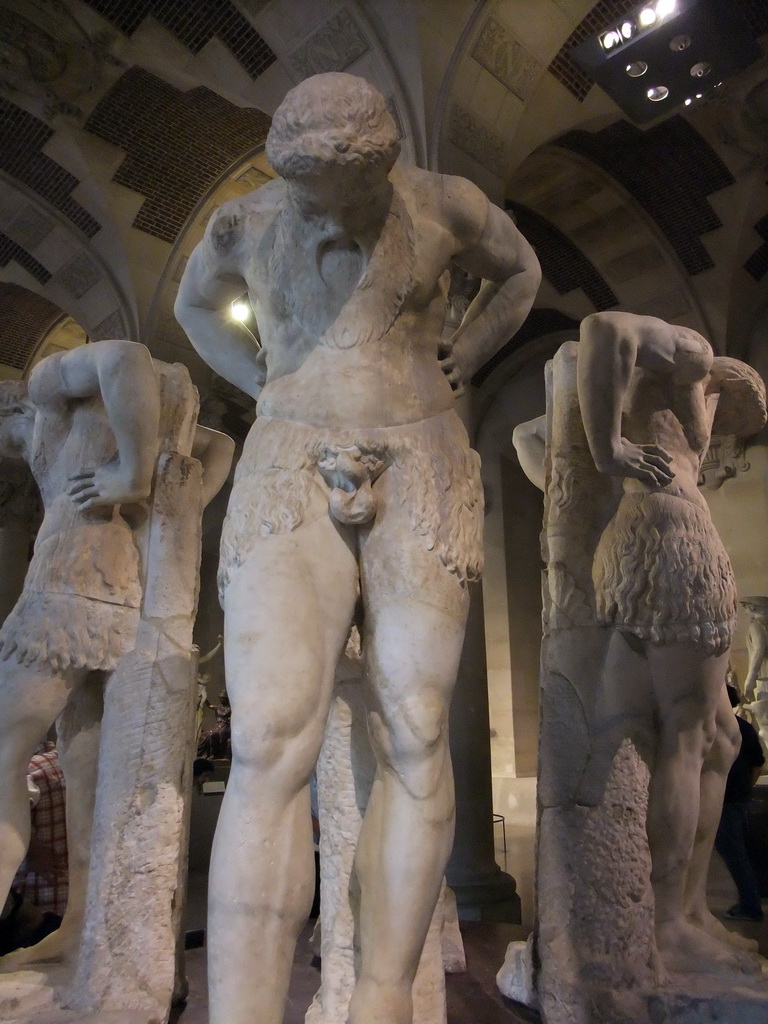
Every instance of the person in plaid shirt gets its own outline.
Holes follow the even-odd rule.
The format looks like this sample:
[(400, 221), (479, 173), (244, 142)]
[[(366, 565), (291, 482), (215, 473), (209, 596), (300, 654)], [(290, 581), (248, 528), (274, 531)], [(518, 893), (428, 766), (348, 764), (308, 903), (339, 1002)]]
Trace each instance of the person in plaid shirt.
[(25, 860), (16, 876), (14, 887), (23, 897), (48, 915), (55, 915), (56, 920), (49, 923), (57, 925), (65, 912), (68, 896), (68, 871), (66, 817), (66, 786), (55, 745), (45, 740), (38, 747), (28, 766), (28, 782), (40, 792), (32, 810), (30, 846)]

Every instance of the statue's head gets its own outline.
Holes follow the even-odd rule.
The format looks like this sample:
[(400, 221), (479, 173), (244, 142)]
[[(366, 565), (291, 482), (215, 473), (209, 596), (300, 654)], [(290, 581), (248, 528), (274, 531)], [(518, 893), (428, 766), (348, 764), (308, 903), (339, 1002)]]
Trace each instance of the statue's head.
[(759, 615), (763, 616), (768, 615), (768, 596), (753, 596), (740, 600), (739, 603), (749, 612), (754, 615)]
[(766, 389), (762, 378), (752, 367), (740, 360), (730, 357), (718, 356), (713, 359), (708, 388), (720, 392), (713, 427), (713, 434), (731, 434), (741, 438), (750, 437), (762, 429), (766, 422)]
[(328, 168), (379, 168), (387, 174), (401, 150), (396, 125), (383, 96), (364, 79), (343, 73), (327, 73), (308, 78), (289, 91), (274, 116), (266, 145), (266, 155), (276, 172), (287, 179), (298, 179), (321, 174)]
[(27, 381), (8, 380), (0, 382), (0, 430), (4, 450), (8, 455), (23, 456), (23, 438), (29, 438), (33, 425), (36, 409), (28, 394)]

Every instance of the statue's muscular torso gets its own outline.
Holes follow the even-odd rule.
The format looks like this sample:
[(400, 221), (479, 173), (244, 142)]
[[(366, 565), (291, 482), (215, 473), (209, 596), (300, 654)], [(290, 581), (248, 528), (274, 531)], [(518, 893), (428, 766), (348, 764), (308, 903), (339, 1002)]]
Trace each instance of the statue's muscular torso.
[[(449, 259), (467, 243), (457, 239), (444, 212), (445, 179), (413, 169), (392, 171), (393, 199), (386, 225), (375, 227), (369, 237), (351, 238), (328, 218), (306, 219), (286, 201), (286, 183), (279, 179), (240, 202), (235, 218), (236, 204), (223, 207), (210, 234), (211, 243), (228, 265), (239, 271), (247, 284), (267, 361), (267, 380), (258, 402), (259, 415), (333, 428), (369, 428), (413, 423), (452, 408), (455, 396), (438, 363), (438, 349), (446, 307)], [(482, 226), (484, 210), (475, 217)]]
[(685, 347), (687, 379), (679, 384), (670, 376), (646, 369), (636, 368), (625, 400), (621, 433), (636, 444), (661, 446), (671, 457), (671, 467), (675, 475), (667, 486), (660, 488), (630, 477), (625, 478), (624, 489), (628, 492), (662, 492), (684, 497), (702, 507), (707, 507), (697, 487), (702, 458), (708, 447), (716, 395), (706, 396), (706, 385), (712, 363), (712, 350), (705, 340), (693, 332), (683, 331), (680, 335), (680, 344)]

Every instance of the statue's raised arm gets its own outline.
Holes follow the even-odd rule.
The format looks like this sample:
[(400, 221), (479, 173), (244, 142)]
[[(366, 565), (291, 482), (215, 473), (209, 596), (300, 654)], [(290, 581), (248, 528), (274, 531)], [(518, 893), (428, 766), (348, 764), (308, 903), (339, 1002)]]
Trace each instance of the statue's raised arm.
[(215, 372), (254, 398), (258, 397), (265, 378), (265, 364), (258, 337), (229, 314), (230, 304), (248, 290), (243, 268), (245, 243), (254, 230), (258, 233), (259, 209), (272, 207), (276, 186), (268, 186), (258, 192), (258, 201), (251, 197), (230, 202), (221, 207), (210, 220), (203, 240), (191, 255), (180, 284), (174, 310), (177, 319), (186, 332), (194, 348)]
[(157, 382), (149, 350), (144, 346), (123, 339), (83, 346), (38, 364), (30, 379), (30, 395), (41, 410), (76, 400), (101, 396), (109, 425), (115, 437), (117, 452), (106, 464), (81, 467), (72, 477), (67, 493), (82, 510), (144, 500), (149, 496), (157, 453), (160, 404)]
[(483, 280), (480, 290), (467, 311), (461, 323), (448, 342), (450, 350), (442, 366), (453, 386), (459, 391), (489, 358), (518, 331), (530, 310), (541, 280), (541, 269), (533, 249), (516, 227), (510, 216), (489, 201), (477, 187), (465, 179), (443, 176), (443, 209), (447, 222), (451, 225), (458, 247), (454, 259), (464, 270)]
[(595, 314), (586, 318), (581, 325), (578, 364), (578, 394), (587, 439), (598, 470), (607, 474), (635, 478), (652, 485), (663, 486), (674, 478), (669, 453), (657, 444), (636, 444), (622, 435), (622, 413), (636, 367), (672, 378), (677, 370), (677, 361), (685, 346), (676, 329), (657, 318), (619, 312)]

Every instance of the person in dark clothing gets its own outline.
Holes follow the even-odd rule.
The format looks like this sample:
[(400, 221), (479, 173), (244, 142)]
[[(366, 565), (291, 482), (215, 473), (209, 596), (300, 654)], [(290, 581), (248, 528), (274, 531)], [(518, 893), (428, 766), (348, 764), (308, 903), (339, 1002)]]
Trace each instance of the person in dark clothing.
[[(715, 848), (724, 861), (736, 885), (740, 901), (725, 912), (725, 917), (734, 920), (763, 921), (763, 913), (758, 886), (746, 846), (746, 832), (747, 810), (751, 793), (765, 760), (758, 735), (750, 723), (737, 716), (737, 720), (741, 734), (741, 748), (728, 776), (721, 819), (715, 841)], [(738, 706), (738, 691), (731, 685), (727, 687), (732, 707)]]

